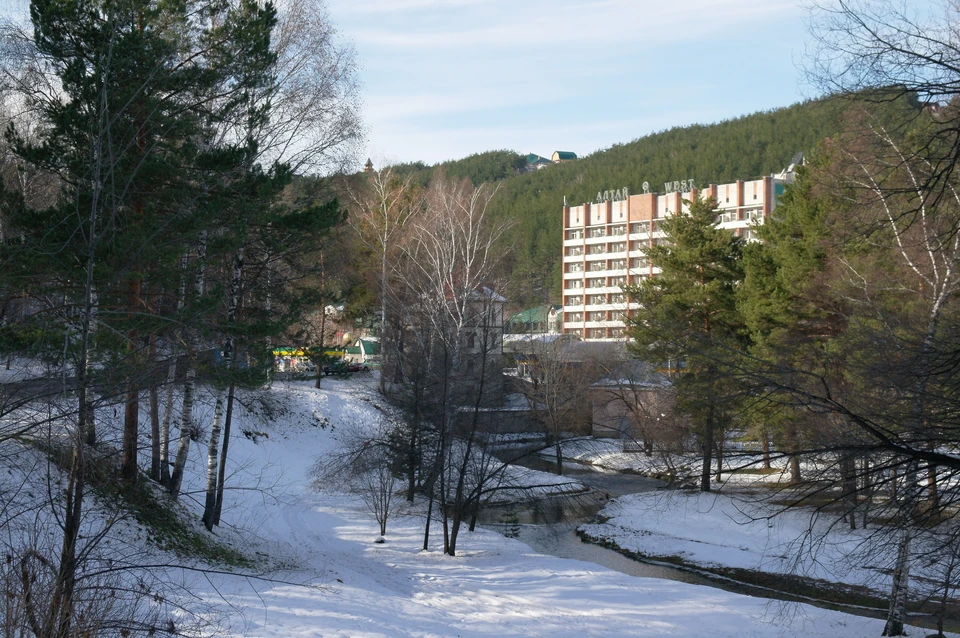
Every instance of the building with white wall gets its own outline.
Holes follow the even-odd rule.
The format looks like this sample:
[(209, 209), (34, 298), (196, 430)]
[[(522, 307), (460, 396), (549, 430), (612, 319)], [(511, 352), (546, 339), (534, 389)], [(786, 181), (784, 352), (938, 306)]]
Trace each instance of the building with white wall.
[(638, 308), (624, 294), (623, 287), (657, 274), (660, 270), (645, 257), (645, 249), (663, 240), (664, 234), (658, 228), (658, 221), (673, 214), (688, 212), (688, 202), (699, 196), (717, 199), (719, 226), (749, 240), (755, 227), (771, 214), (786, 184), (792, 181), (793, 173), (786, 171), (778, 175), (720, 185), (712, 184), (701, 190), (694, 187), (693, 180), (665, 183), (666, 194), (651, 192), (636, 195), (628, 194), (627, 189), (599, 192), (595, 202), (563, 207), (563, 307), (562, 332), (578, 334), (585, 340), (613, 340), (625, 338), (625, 318)]

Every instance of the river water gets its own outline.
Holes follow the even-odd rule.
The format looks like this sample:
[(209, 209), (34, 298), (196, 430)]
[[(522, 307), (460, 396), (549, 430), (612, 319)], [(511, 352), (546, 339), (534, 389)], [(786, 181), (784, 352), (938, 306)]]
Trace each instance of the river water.
[[(576, 528), (595, 514), (609, 498), (660, 489), (665, 485), (661, 481), (633, 474), (599, 470), (591, 466), (565, 461), (564, 475), (575, 479), (593, 489), (583, 497), (559, 499), (554, 503), (541, 504), (534, 511), (521, 505), (511, 508), (496, 508), (483, 517), (482, 524), (523, 542), (539, 553), (564, 558), (590, 562), (631, 576), (661, 578), (693, 584), (710, 586), (737, 593), (791, 602), (803, 602), (822, 607), (875, 618), (885, 618), (884, 611), (798, 598), (790, 594), (676, 567), (633, 560), (616, 551), (581, 541), (575, 532)], [(554, 472), (556, 465), (549, 461), (539, 458), (525, 458), (521, 464), (532, 469)]]

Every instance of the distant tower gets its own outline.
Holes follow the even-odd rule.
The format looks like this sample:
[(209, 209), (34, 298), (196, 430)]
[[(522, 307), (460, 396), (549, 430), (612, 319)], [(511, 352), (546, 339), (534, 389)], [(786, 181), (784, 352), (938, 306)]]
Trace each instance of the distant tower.
[(368, 157), (368, 159), (365, 165), (364, 170), (365, 173), (373, 173), (374, 171), (374, 167), (372, 161)]

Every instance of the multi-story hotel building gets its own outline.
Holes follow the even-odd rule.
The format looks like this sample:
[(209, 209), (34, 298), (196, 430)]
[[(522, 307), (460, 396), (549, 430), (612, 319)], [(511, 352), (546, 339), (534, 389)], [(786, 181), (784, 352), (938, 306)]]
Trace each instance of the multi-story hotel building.
[(717, 200), (719, 226), (749, 239), (753, 228), (771, 214), (786, 183), (792, 181), (792, 172), (785, 171), (779, 175), (721, 185), (712, 184), (701, 191), (694, 187), (693, 180), (665, 184), (666, 194), (647, 192), (636, 195), (627, 194), (626, 189), (598, 193), (597, 202), (563, 207), (563, 309), (562, 332), (578, 334), (585, 340), (612, 340), (625, 338), (625, 318), (637, 308), (624, 294), (623, 287), (657, 274), (660, 270), (646, 258), (645, 248), (663, 241), (664, 234), (658, 229), (658, 221), (673, 214), (688, 212), (688, 203), (699, 195)]

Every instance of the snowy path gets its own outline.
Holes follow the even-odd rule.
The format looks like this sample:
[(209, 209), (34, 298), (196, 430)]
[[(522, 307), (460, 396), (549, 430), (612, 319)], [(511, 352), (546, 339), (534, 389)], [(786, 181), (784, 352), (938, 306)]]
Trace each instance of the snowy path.
[(780, 614), (776, 603), (706, 587), (659, 579), (634, 577), (590, 563), (537, 554), (524, 544), (487, 529), (461, 533), (459, 557), (441, 555), (439, 527), (435, 525), (430, 552), (421, 552), (422, 520), (413, 517), (390, 522), (386, 544), (374, 544), (378, 527), (350, 497), (318, 494), (308, 489), (307, 470), (314, 459), (332, 446), (331, 431), (309, 424), (320, 414), (334, 422), (375, 418), (370, 398), (348, 382), (327, 384), (328, 389), (317, 392), (302, 385), (278, 389), (296, 410), (271, 425), (270, 436), (255, 443), (239, 436), (232, 445), (235, 462), (260, 468), (264, 459), (274, 460), (265, 479), (285, 483), (285, 492), (277, 499), (242, 491), (231, 493), (230, 508), (223, 511), (231, 524), (256, 531), (260, 545), (252, 547), (289, 567), (272, 577), (288, 583), (258, 581), (237, 576), (193, 577), (192, 590), (220, 609), (225, 619), (217, 635), (271, 638), (328, 637), (510, 637), (723, 636), (777, 638), (788, 636), (867, 638), (881, 634), (882, 622), (804, 606), (794, 607), (800, 614)]

